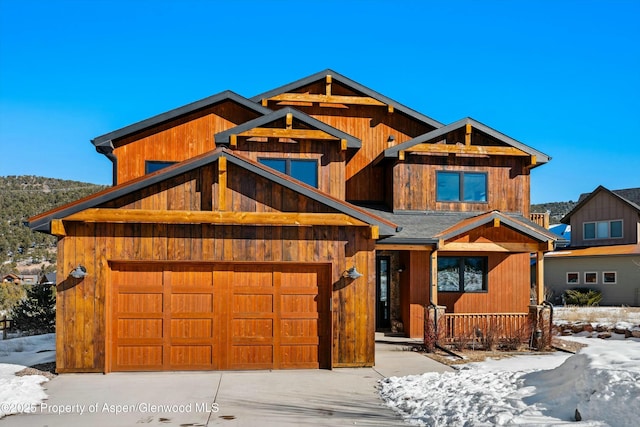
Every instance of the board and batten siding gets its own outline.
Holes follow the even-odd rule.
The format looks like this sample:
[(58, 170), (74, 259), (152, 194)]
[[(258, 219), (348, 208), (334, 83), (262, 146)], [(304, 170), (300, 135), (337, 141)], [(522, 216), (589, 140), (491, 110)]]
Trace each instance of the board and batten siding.
[[(118, 261), (154, 263), (180, 262), (189, 263), (293, 263), (322, 263), (331, 265), (333, 342), (332, 347), (332, 366), (372, 366), (374, 361), (375, 265), (374, 244), (366, 227), (344, 227), (322, 226), (306, 227), (234, 226), (156, 224), (128, 224), (67, 222), (66, 226), (67, 236), (58, 241), (58, 269), (61, 280), (57, 285), (57, 368), (59, 372), (103, 372), (107, 363), (108, 318), (110, 261)], [(364, 277), (354, 280), (343, 278), (342, 271), (355, 264)], [(69, 273), (79, 264), (85, 265), (88, 275), (82, 280), (70, 278)]]
[[(387, 201), (394, 210), (437, 211), (471, 211), (484, 212), (494, 210), (505, 212), (517, 212), (528, 218), (530, 206), (530, 176), (523, 159), (505, 156), (495, 156), (488, 158), (448, 157), (407, 154), (406, 160), (397, 162), (391, 167), (391, 177), (386, 180), (394, 183), (394, 191), (388, 193)], [(487, 203), (437, 202), (437, 171), (447, 171), (482, 172), (487, 173)]]
[[(625, 244), (637, 244), (640, 240), (639, 232), (640, 217), (637, 211), (616, 197), (605, 191), (601, 191), (596, 194), (576, 212), (570, 217), (571, 231), (571, 245), (576, 247), (585, 246), (601, 246)], [(584, 222), (608, 221), (611, 220), (623, 220), (623, 237), (612, 239), (584, 239)]]
[(229, 129), (249, 120), (256, 118), (258, 114), (248, 110), (231, 101), (227, 101), (177, 118), (167, 123), (114, 141), (114, 148), (113, 153), (117, 159), (116, 171), (117, 183), (120, 184), (145, 175), (145, 161), (155, 161), (178, 162), (186, 160), (215, 149), (214, 134)]

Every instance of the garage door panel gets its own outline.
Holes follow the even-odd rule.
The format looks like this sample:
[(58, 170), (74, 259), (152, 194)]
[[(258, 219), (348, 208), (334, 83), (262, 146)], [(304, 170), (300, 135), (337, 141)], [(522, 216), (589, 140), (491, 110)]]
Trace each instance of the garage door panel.
[(209, 313), (213, 312), (213, 293), (172, 293), (171, 298), (171, 308), (170, 306), (171, 313), (177, 313), (204, 312)]
[(163, 313), (163, 295), (160, 293), (119, 293), (117, 301), (117, 311), (123, 313)]
[(123, 345), (118, 347), (116, 354), (116, 367), (120, 370), (146, 368), (154, 368), (159, 371), (162, 367), (163, 345)]
[[(185, 265), (145, 266), (138, 264), (114, 269), (112, 276), (113, 294), (113, 343), (112, 370), (256, 369), (301, 368), (330, 367), (330, 323), (328, 304), (330, 293), (330, 283), (319, 283), (319, 279), (328, 277), (327, 266), (245, 265)], [(144, 278), (141, 284), (137, 272)]]
[(172, 345), (170, 352), (170, 365), (184, 369), (191, 368), (196, 368), (202, 366), (210, 366), (213, 361), (213, 346), (209, 345)]
[(173, 318), (171, 321), (171, 328), (170, 333), (172, 338), (176, 337), (189, 339), (190, 338), (213, 338), (213, 319), (195, 319), (191, 318), (187, 319), (177, 319)]
[(120, 318), (117, 322), (118, 337), (122, 339), (133, 339), (156, 338), (162, 338), (163, 334), (163, 321), (161, 318), (155, 319), (150, 319)]

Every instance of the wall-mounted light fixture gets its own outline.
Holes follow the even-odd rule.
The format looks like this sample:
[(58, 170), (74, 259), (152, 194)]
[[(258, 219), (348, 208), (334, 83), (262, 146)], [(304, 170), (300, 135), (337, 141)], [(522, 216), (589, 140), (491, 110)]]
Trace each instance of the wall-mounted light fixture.
[(343, 273), (343, 277), (347, 277), (351, 279), (356, 279), (363, 276), (362, 275), (362, 274), (358, 272), (355, 266), (355, 265), (344, 272)]
[(76, 279), (82, 279), (87, 275), (87, 271), (85, 267), (82, 265), (78, 265), (77, 267), (70, 272), (70, 276)]
[(389, 143), (393, 143), (395, 140), (395, 136), (392, 134), (388, 136), (388, 138), (387, 142)]

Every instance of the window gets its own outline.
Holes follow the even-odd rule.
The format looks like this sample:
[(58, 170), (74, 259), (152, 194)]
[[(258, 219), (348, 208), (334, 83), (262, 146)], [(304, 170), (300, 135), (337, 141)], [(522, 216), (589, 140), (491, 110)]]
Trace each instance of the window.
[(587, 222), (583, 224), (584, 234), (584, 239), (587, 240), (598, 239), (619, 238), (623, 238), (623, 233), (622, 220), (616, 220), (610, 221)]
[(145, 174), (149, 174), (157, 171), (174, 164), (178, 162), (158, 161), (145, 161)]
[(314, 159), (290, 159), (268, 158), (260, 158), (259, 162), (273, 169), (290, 176), (316, 188), (318, 187), (318, 162)]
[(438, 257), (438, 272), (437, 281), (438, 291), (443, 292), (482, 292), (487, 290), (487, 257)]
[(587, 284), (597, 284), (597, 272), (585, 272), (584, 275), (584, 283)]
[(567, 276), (566, 283), (569, 284), (579, 284), (579, 273), (575, 272), (567, 272), (566, 278)]
[(487, 202), (487, 174), (474, 172), (460, 172), (438, 171), (436, 176), (437, 182), (437, 201), (444, 202)]
[(616, 284), (617, 282), (617, 272), (613, 271), (609, 271), (611, 272), (603, 272), (603, 284)]

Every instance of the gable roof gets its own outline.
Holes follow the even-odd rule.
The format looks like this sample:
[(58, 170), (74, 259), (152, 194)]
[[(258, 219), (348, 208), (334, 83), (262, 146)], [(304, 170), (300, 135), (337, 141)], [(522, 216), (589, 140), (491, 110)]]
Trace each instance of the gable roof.
[(269, 110), (269, 113), (255, 119), (248, 121), (230, 129), (215, 134), (215, 144), (230, 144), (230, 135), (234, 134), (238, 134), (269, 123), (285, 118), (287, 114), (291, 114), (293, 118), (313, 128), (323, 131), (339, 140), (344, 139), (347, 141), (347, 148), (360, 148), (362, 144), (360, 140), (352, 136), (308, 115), (301, 111), (288, 107), (275, 111)]
[(560, 221), (565, 224), (570, 224), (570, 217), (578, 211), (594, 197), (601, 192), (605, 192), (629, 206), (640, 214), (640, 188), (634, 188), (619, 190), (609, 190), (600, 184), (593, 192), (581, 194), (578, 202), (571, 211), (564, 216)]
[(395, 233), (397, 228), (396, 224), (379, 217), (373, 215), (366, 211), (351, 204), (323, 193), (315, 188), (300, 182), (258, 163), (238, 155), (222, 146), (215, 150), (192, 159), (181, 162), (145, 176), (135, 179), (33, 217), (28, 219), (28, 225), (33, 231), (50, 232), (51, 221), (55, 219), (62, 219), (73, 214), (108, 202), (142, 189), (180, 175), (216, 161), (221, 157), (225, 157), (227, 161), (240, 167), (325, 205), (340, 212), (369, 224), (379, 226), (379, 235), (389, 235)]
[(496, 210), (489, 212), (466, 219), (436, 235), (437, 238), (446, 240), (465, 233), (495, 220), (499, 220), (499, 222), (525, 235), (541, 242), (545, 242), (551, 240), (557, 240), (554, 234), (530, 221), (524, 221), (511, 216), (506, 215)]
[(113, 148), (112, 142), (113, 140), (122, 138), (184, 115), (188, 114), (195, 111), (206, 108), (225, 101), (232, 101), (259, 114), (267, 114), (272, 111), (267, 108), (254, 103), (243, 97), (231, 91), (227, 90), (211, 96), (152, 117), (122, 128), (97, 137), (91, 140), (97, 151), (104, 154), (110, 152)]
[(470, 125), (474, 128), (510, 146), (518, 149), (532, 156), (536, 156), (536, 160), (537, 164), (543, 164), (550, 160), (549, 156), (508, 136), (469, 117), (467, 117), (424, 134), (385, 150), (384, 155), (385, 158), (397, 158), (400, 151), (406, 150), (419, 144), (428, 142), (441, 137), (448, 133), (466, 126)]
[(298, 89), (324, 79), (328, 75), (332, 75), (332, 80), (350, 88), (355, 91), (375, 99), (387, 105), (393, 106), (395, 110), (401, 112), (414, 119), (436, 128), (443, 126), (443, 124), (406, 106), (395, 101), (353, 80), (330, 69), (326, 69), (319, 72), (293, 82), (254, 96), (249, 99), (252, 101), (258, 103), (263, 99)]

